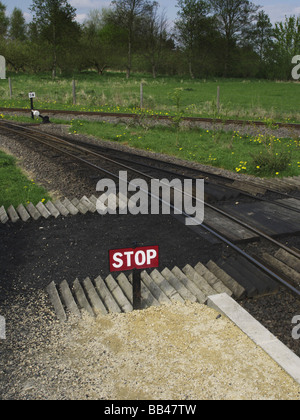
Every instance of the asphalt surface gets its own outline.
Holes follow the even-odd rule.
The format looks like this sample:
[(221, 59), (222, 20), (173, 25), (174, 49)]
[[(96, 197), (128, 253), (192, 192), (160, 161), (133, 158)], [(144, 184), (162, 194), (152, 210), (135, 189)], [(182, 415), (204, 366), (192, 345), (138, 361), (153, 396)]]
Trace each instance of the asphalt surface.
[(182, 267), (188, 263), (194, 265), (200, 261), (207, 262), (215, 256), (219, 257), (226, 248), (222, 245), (213, 245), (205, 239), (186, 227), (171, 216), (153, 216), (111, 215), (101, 216), (96, 213), (55, 219), (41, 219), (37, 222), (31, 221), (27, 223), (8, 224), (0, 226), (0, 306), (7, 298), (11, 299), (12, 295), (23, 293), (28, 288), (40, 288), (45, 289), (50, 282), (54, 280), (58, 283), (65, 280), (71, 283), (78, 277), (81, 281), (87, 277), (94, 278), (100, 275), (107, 276), (109, 272), (108, 254), (110, 249), (131, 248), (135, 242), (140, 246), (160, 245), (160, 269), (167, 267), (171, 269), (176, 265)]

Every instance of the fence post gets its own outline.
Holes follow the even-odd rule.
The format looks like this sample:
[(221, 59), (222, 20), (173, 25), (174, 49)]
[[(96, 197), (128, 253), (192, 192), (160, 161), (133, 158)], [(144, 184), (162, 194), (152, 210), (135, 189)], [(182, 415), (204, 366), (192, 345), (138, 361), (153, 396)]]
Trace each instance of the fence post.
[(73, 99), (73, 105), (76, 105), (76, 83), (74, 79), (73, 79), (72, 83)]
[(143, 109), (143, 84), (141, 81), (140, 90), (140, 108)]
[(217, 91), (217, 111), (219, 115), (220, 109), (220, 86), (218, 86)]
[(11, 100), (12, 98), (12, 84), (10, 76), (8, 79), (9, 86), (10, 98)]

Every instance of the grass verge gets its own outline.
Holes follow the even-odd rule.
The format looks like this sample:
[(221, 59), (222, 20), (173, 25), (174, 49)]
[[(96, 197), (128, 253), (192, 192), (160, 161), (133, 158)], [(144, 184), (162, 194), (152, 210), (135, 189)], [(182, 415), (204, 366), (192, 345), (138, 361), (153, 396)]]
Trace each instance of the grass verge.
[(3, 206), (7, 209), (11, 204), (15, 207), (21, 204), (25, 205), (31, 202), (35, 205), (40, 201), (42, 202), (52, 199), (44, 188), (36, 184), (33, 179), (28, 179), (17, 165), (16, 159), (12, 156), (7, 154), (0, 150), (0, 206)]
[[(112, 141), (138, 149), (146, 150), (177, 157), (185, 160), (226, 169), (233, 172), (261, 177), (278, 178), (300, 175), (300, 143), (298, 133), (291, 131), (289, 138), (279, 138), (276, 134), (276, 129), (273, 130), (271, 135), (262, 135), (257, 128), (257, 135), (245, 135), (237, 131), (223, 131), (219, 125), (210, 130), (206, 130), (198, 128), (179, 128), (177, 121), (173, 121), (173, 126), (148, 126), (142, 116), (138, 124), (133, 121), (127, 124), (114, 124), (107, 122), (99, 122), (74, 119), (70, 121), (51, 118), (52, 123), (63, 124), (70, 124), (70, 134), (87, 134), (103, 140)], [(31, 118), (14, 116), (5, 118), (21, 122), (32, 122)]]
[(76, 134), (88, 134), (101, 139), (116, 142), (136, 148), (178, 157), (185, 160), (192, 161), (233, 171), (238, 173), (266, 177), (277, 177), (296, 176), (300, 175), (300, 146), (299, 137), (291, 132), (291, 138), (278, 138), (275, 129), (272, 135), (263, 135), (258, 133), (254, 136), (244, 135), (238, 131), (230, 132), (214, 129), (210, 130), (172, 127), (160, 126), (151, 127), (147, 126), (130, 124), (114, 124), (103, 122), (96, 122), (72, 120), (69, 133)]

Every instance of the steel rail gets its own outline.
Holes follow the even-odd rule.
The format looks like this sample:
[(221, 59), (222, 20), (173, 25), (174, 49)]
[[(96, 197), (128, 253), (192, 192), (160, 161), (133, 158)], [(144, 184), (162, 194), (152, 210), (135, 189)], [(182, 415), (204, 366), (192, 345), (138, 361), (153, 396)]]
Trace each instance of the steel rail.
[[(253, 257), (234, 244), (228, 239), (222, 235), (215, 231), (210, 227), (203, 223), (202, 222), (201, 227), (202, 228), (214, 236), (219, 239), (245, 258), (263, 271), (271, 277), (280, 284), (286, 288), (299, 298), (300, 298), (300, 291), (277, 274), (264, 265)], [(61, 150), (59, 147), (55, 146), (37, 138), (26, 133), (26, 135), (34, 140), (39, 142), (53, 149), (71, 157), (84, 163), (89, 166), (102, 172), (114, 178), (119, 179), (119, 176), (111, 172), (73, 154), (69, 152)], [(141, 189), (143, 192), (154, 198), (162, 203), (166, 203), (161, 198), (154, 195), (149, 190), (145, 190)], [(192, 216), (178, 209), (174, 205), (167, 203), (174, 211), (180, 211), (182, 215), (188, 218), (192, 218)], [(289, 247), (287, 252), (293, 251)], [(296, 253), (296, 255), (299, 259), (300, 254)], [(58, 139), (60, 144), (62, 143), (61, 139)], [(278, 243), (279, 247), (282, 247), (282, 244)], [(129, 184), (128, 180), (125, 181)], [(20, 133), (16, 131), (18, 134)], [(91, 152), (87, 150), (89, 153)]]
[[(300, 258), (300, 253), (290, 248), (278, 241), (274, 239), (260, 230), (254, 227), (232, 215), (208, 203), (204, 202), (205, 206), (238, 224), (269, 241), (285, 250), (295, 257)], [(69, 145), (77, 149), (92, 155), (99, 158), (104, 159), (109, 162), (115, 164), (119, 165), (125, 169), (132, 171), (138, 174), (151, 180), (156, 179), (150, 175), (146, 174), (127, 165), (125, 165), (114, 160), (106, 157), (102, 155), (89, 150), (81, 146), (75, 146), (70, 143), (66, 142)], [(199, 201), (196, 197), (187, 193), (183, 193)], [(178, 191), (175, 187), (173, 189)]]
[[(242, 194), (247, 197), (262, 201), (267, 202), (294, 212), (300, 213), (300, 209), (293, 207), (261, 197), (255, 196), (245, 191), (233, 186), (219, 183), (213, 184), (211, 185), (216, 185), (229, 190), (231, 189), (241, 193)], [(215, 177), (224, 179), (232, 182), (236, 181), (231, 178), (197, 169), (181, 166), (181, 165), (172, 163), (172, 165), (184, 170), (194, 171), (205, 175), (209, 177)], [(294, 196), (285, 192), (280, 191), (271, 189), (265, 185), (264, 189), (270, 192), (292, 198), (296, 200), (300, 201), (300, 198)], [(118, 160), (122, 160), (126, 162), (131, 162), (138, 165), (146, 167), (151, 167), (146, 164), (139, 162), (130, 161), (124, 158), (117, 158)], [(160, 171), (163, 171), (172, 175), (183, 176), (177, 173), (164, 168), (154, 168)], [(153, 162), (165, 163), (170, 165), (169, 162), (162, 161), (146, 156), (145, 158), (143, 155), (143, 159), (149, 160)], [(47, 133), (40, 133), (43, 135), (53, 138), (56, 142), (58, 138)], [(10, 123), (6, 122), (5, 123), (23, 129), (21, 130), (25, 130), (25, 127)], [(253, 185), (255, 187), (259, 187), (257, 184), (247, 180), (247, 184)], [(26, 126), (26, 130), (31, 131), (35, 133), (37, 131)], [(189, 176), (188, 179), (197, 179), (197, 178)], [(2, 121), (0, 125), (5, 124)], [(62, 140), (67, 142), (67, 140), (59, 139)], [(102, 155), (103, 159), (105, 157)]]
[[(294, 212), (300, 213), (300, 208), (293, 207), (279, 202), (262, 197), (256, 196), (238, 188), (230, 185), (216, 182), (216, 183), (206, 180), (205, 181), (206, 183), (214, 186), (221, 187), (228, 190), (233, 190), (247, 197), (254, 199), (258, 201), (267, 202), (275, 206), (281, 207)], [(170, 169), (154, 167), (148, 164), (141, 162), (136, 161), (121, 157), (114, 157), (119, 161), (124, 161), (122, 162), (132, 163), (136, 165), (157, 170), (172, 175), (181, 177), (185, 177), (189, 179), (195, 180), (200, 179), (193, 176), (189, 176), (170, 170)], [(181, 168), (184, 170), (193, 171), (197, 171), (199, 170), (187, 167), (182, 166)], [(158, 163), (165, 163), (173, 166), (173, 163), (166, 162), (150, 158)], [(300, 198), (294, 197), (293, 198), (300, 201)], [(100, 153), (104, 153), (105, 157), (105, 151)], [(132, 155), (138, 157), (140, 156), (134, 155)], [(142, 155), (141, 158), (145, 158)]]
[[(158, 159), (153, 158), (149, 156), (142, 156), (143, 159), (148, 160), (153, 162), (157, 162), (174, 166), (180, 169), (185, 170), (193, 171), (208, 177), (212, 178), (216, 178), (228, 181), (233, 183), (239, 180), (228, 177), (227, 176), (206, 171), (202, 169), (186, 167), (179, 164)], [(247, 178), (246, 184), (258, 188), (262, 188), (272, 193), (273, 193), (298, 200), (300, 200), (300, 198), (294, 196), (294, 195), (271, 188), (267, 186), (261, 186), (252, 181)], [(245, 191), (231, 185), (217, 184), (225, 188), (234, 189), (242, 193), (246, 193)], [(117, 158), (120, 159), (127, 160), (124, 158)], [(127, 154), (127, 153), (128, 152), (121, 152)], [(133, 156), (139, 156), (133, 154)], [(79, 143), (84, 143), (82, 142), (76, 142)], [(139, 164), (138, 162), (135, 163)]]
[[(225, 175), (216, 174), (206, 171), (198, 169), (194, 169), (194, 171), (198, 172), (198, 173), (206, 176), (220, 179), (225, 180), (223, 179), (230, 181), (230, 182), (234, 182), (235, 180), (229, 177), (223, 176)], [(274, 188), (273, 186), (272, 188), (269, 186), (264, 186), (263, 188), (269, 192), (281, 195), (285, 197), (292, 198), (300, 201), (300, 198), (296, 197), (293, 195), (286, 192), (283, 192)], [(254, 182), (248, 179), (247, 182), (248, 185), (258, 188), (259, 187), (261, 187)], [(152, 161), (156, 161), (158, 160), (150, 157), (142, 157), (145, 159)], [(178, 164), (174, 164), (174, 163), (171, 165), (181, 168), (183, 167)], [(298, 125), (300, 129), (300, 124), (298, 124)], [(243, 192), (243, 189), (239, 191)], [(235, 189), (239, 190), (238, 188)], [(230, 186), (227, 187), (230, 188)], [(111, 114), (114, 115), (116, 114)]]
[[(75, 115), (79, 115), (83, 114), (85, 115), (92, 114), (90, 115), (110, 116), (117, 117), (126, 116), (136, 118), (140, 115), (136, 114), (127, 114), (109, 113), (89, 112), (83, 113), (79, 111), (72, 111)], [(285, 197), (292, 198), (300, 201), (300, 199), (296, 197), (291, 194), (274, 189), (274, 187), (271, 188), (267, 186), (262, 187), (272, 193), (279, 194)], [(200, 173), (212, 177), (224, 179), (234, 182), (233, 179), (219, 174), (215, 174), (202, 170), (196, 169), (194, 170)], [(216, 120), (210, 119), (191, 117), (185, 117), (189, 120), (194, 119), (198, 121), (209, 122), (213, 122)], [(278, 123), (274, 125), (282, 124), (286, 127), (296, 125), (300, 130), (300, 124), (292, 124)], [(250, 180), (247, 180), (247, 184), (251, 185), (256, 188), (260, 186), (255, 183)], [(266, 125), (267, 123), (260, 122), (256, 122), (257, 125)], [(164, 118), (168, 119), (173, 118), (168, 116), (165, 117), (159, 116), (160, 119)], [(24, 109), (14, 109), (17, 111), (24, 111)], [(70, 111), (64, 111), (62, 112), (66, 114), (70, 113)], [(235, 120), (228, 120), (228, 124), (233, 122)], [(254, 123), (248, 120), (248, 125), (252, 124)], [(41, 112), (47, 112), (47, 110), (41, 110)], [(58, 111), (52, 111), (58, 113), (62, 111), (56, 110)], [(151, 160), (151, 157), (144, 157)], [(240, 121), (240, 123), (245, 123), (245, 121)], [(1, 107), (0, 111), (3, 110)], [(26, 128), (30, 130), (27, 126)], [(222, 120), (218, 121), (221, 122)]]
[[(171, 164), (181, 169), (193, 171), (203, 175), (210, 178), (216, 178), (232, 182), (233, 183), (238, 180), (219, 174), (217, 174), (202, 170), (197, 168), (193, 168), (185, 167), (181, 165), (173, 163)], [(300, 198), (294, 196), (294, 195), (271, 188), (267, 186), (261, 186), (252, 181), (248, 179), (247, 178), (246, 184), (257, 188), (262, 188), (272, 193), (285, 196), (286, 197), (293, 198), (300, 201)], [(222, 184), (216, 184), (225, 188), (232, 189), (239, 191), (244, 194), (248, 194), (246, 192), (236, 187), (230, 185)], [(143, 158), (148, 160), (155, 161), (157, 162), (158, 160), (147, 156), (147, 157), (143, 156)], [(159, 160), (160, 163), (165, 163), (170, 165), (170, 163), (168, 162)], [(255, 196), (252, 197), (256, 198)]]

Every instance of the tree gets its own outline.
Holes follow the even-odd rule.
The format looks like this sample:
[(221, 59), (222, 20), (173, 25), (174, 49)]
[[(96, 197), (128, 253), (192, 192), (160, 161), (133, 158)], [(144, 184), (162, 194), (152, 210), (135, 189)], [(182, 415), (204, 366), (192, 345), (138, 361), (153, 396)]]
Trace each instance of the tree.
[(157, 73), (158, 66), (162, 63), (161, 62), (164, 50), (169, 49), (174, 47), (173, 41), (168, 37), (167, 28), (167, 18), (165, 12), (159, 15), (158, 11), (159, 5), (157, 4), (153, 4), (153, 7), (150, 13), (144, 19), (142, 27), (142, 35), (143, 49), (142, 47), (143, 54), (148, 62), (150, 63), (153, 77), (155, 80)]
[[(243, 65), (245, 70), (249, 69), (252, 69), (252, 77), (267, 77), (268, 71), (268, 65), (270, 53), (273, 47), (273, 27), (269, 17), (264, 11), (260, 11), (257, 17), (257, 21), (251, 25), (243, 35), (243, 36), (239, 43), (239, 51), (240, 55), (239, 60), (244, 62), (240, 64), (240, 70)], [(255, 67), (257, 71), (255, 75)], [(242, 73), (246, 74), (245, 71)], [(234, 72), (235, 76), (236, 72)]]
[(189, 73), (192, 79), (194, 79), (193, 65), (195, 61), (195, 57), (199, 55), (199, 51), (201, 47), (207, 41), (207, 36), (211, 31), (214, 23), (214, 19), (208, 16), (211, 6), (206, 0), (179, 0), (177, 5), (180, 9), (178, 15), (179, 19), (175, 23), (175, 31), (177, 40), (184, 49), (188, 59)]
[(293, 16), (289, 16), (291, 17), (286, 17), (284, 22), (280, 22), (275, 24), (275, 28), (273, 33), (277, 44), (284, 51), (291, 57), (299, 53), (300, 43), (300, 17)]
[(58, 61), (58, 54), (59, 50), (64, 50), (64, 54), (74, 47), (79, 35), (79, 26), (75, 21), (76, 13), (76, 9), (71, 6), (67, 0), (33, 0), (33, 3), (30, 9), (34, 14), (33, 22), (34, 30), (38, 33), (40, 38), (45, 41), (49, 45), (52, 55), (52, 74), (54, 79), (56, 76)]
[(277, 69), (277, 73), (280, 78), (287, 79), (291, 77), (291, 72), (292, 66), (291, 62), (293, 57), (299, 54), (300, 48), (300, 17), (290, 16), (291, 17), (286, 17), (284, 22), (280, 22), (276, 23), (273, 33), (274, 38), (273, 59), (273, 64)]
[(103, 19), (103, 11), (95, 10), (90, 11), (88, 17), (83, 24), (82, 31), (82, 36), (81, 40), (83, 47), (83, 53), (84, 61), (90, 65), (97, 68), (98, 74), (102, 74), (104, 70), (107, 65), (102, 41), (101, 36), (101, 32), (104, 26)]
[(120, 51), (124, 34), (123, 30), (118, 27), (114, 26), (109, 22), (110, 18), (110, 10), (104, 8), (101, 10), (92, 10), (83, 24), (81, 41), (82, 47), (82, 52), (81, 56), (83, 61), (82, 63), (83, 67), (90, 66), (95, 67), (98, 73), (102, 75), (105, 69), (115, 63), (120, 54)]
[(269, 17), (264, 11), (259, 11), (258, 18), (254, 30), (254, 35), (255, 43), (254, 47), (259, 55), (261, 62), (266, 58), (266, 53), (270, 48), (272, 41), (273, 31), (273, 27)]
[(23, 13), (21, 9), (15, 8), (14, 9), (10, 18), (10, 23), (9, 36), (11, 40), (14, 40), (23, 41), (26, 39), (26, 35), (27, 27)]
[(6, 7), (0, 0), (0, 38), (4, 38), (7, 34), (9, 23), (9, 19), (6, 15)]
[(127, 78), (130, 78), (132, 67), (132, 58), (134, 35), (138, 24), (141, 19), (149, 15), (155, 6), (156, 2), (152, 2), (148, 0), (113, 0), (112, 5), (114, 6), (113, 15), (113, 20), (116, 25), (120, 25), (123, 29), (124, 28), (127, 34)]
[(210, 0), (211, 5), (214, 12), (220, 23), (220, 29), (224, 36), (226, 41), (224, 76), (227, 76), (230, 57), (230, 50), (234, 48), (237, 42), (240, 41), (251, 28), (252, 23), (257, 19), (257, 11), (261, 8), (247, 0)]

